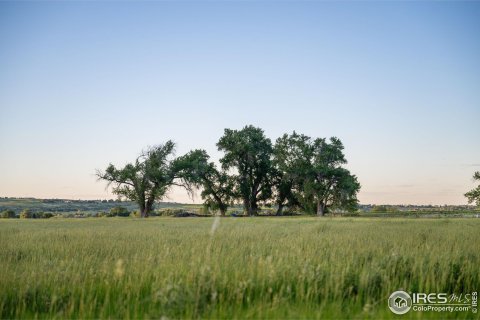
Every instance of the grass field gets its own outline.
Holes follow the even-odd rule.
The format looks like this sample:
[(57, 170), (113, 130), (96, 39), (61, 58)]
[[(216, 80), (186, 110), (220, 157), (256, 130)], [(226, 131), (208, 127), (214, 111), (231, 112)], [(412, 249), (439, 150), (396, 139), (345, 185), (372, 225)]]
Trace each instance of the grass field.
[(122, 218), (27, 220), (13, 219), (0, 221), (0, 318), (296, 318), (479, 318), (470, 312), (446, 313), (410, 312), (403, 316), (392, 314), (387, 306), (387, 298), (394, 291), (468, 293), (480, 290), (480, 219), (328, 218), (293, 217), (287, 218), (153, 218), (146, 219)]

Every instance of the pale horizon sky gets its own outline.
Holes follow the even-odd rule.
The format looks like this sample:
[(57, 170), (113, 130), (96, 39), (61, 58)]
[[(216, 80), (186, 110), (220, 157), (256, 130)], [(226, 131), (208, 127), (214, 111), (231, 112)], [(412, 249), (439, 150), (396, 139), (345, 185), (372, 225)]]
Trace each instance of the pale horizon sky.
[[(110, 162), (119, 166), (131, 161), (146, 147), (172, 139), (177, 143), (177, 156), (196, 148), (204, 148), (215, 160), (221, 156), (214, 146), (226, 128), (239, 129), (249, 124), (261, 127), (273, 141), (282, 134), (296, 131), (314, 137), (339, 137), (344, 144), (349, 170), (357, 176), (362, 186), (359, 196), (361, 204), (467, 204), (463, 194), (475, 187), (472, 178), (474, 172), (480, 170), (480, 2), (384, 2), (378, 1), (356, 2), (222, 1), (194, 2), (129, 1), (17, 2), (1, 1), (0, 9), (0, 197), (22, 197), (88, 199), (115, 198), (94, 175), (96, 169), (105, 169)], [(192, 202), (183, 191), (175, 190), (167, 201)]]

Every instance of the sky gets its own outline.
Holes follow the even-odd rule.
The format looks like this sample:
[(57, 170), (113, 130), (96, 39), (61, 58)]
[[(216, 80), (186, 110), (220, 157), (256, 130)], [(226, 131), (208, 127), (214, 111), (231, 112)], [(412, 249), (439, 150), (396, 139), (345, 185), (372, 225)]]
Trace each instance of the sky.
[[(365, 204), (466, 204), (464, 193), (475, 187), (472, 177), (480, 168), (480, 2), (312, 1), (193, 1), (189, 2), (157, 1), (74, 1), (1, 2), (0, 7), (0, 196), (81, 199), (102, 199), (115, 197), (95, 176), (95, 169), (105, 169), (110, 162), (118, 166), (134, 160), (144, 148), (172, 139), (177, 143), (177, 156), (196, 148), (203, 148), (217, 161), (222, 154), (215, 147), (225, 128), (238, 129), (249, 124), (261, 127), (272, 140), (285, 133), (296, 131), (314, 137), (338, 137), (344, 142), (348, 169), (357, 176), (362, 186), (358, 199)], [(183, 190), (173, 190), (165, 201), (200, 202), (199, 196), (192, 201)]]

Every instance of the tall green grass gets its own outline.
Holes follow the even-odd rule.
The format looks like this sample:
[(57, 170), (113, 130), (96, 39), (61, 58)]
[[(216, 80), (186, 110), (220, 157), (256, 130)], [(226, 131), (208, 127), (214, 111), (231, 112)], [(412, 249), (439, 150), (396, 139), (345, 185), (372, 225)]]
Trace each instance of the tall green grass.
[[(0, 318), (279, 318), (399, 318), (387, 308), (387, 298), (394, 291), (466, 293), (480, 289), (479, 265), (480, 219), (425, 219), (293, 218), (225, 218), (217, 220), (218, 228), (212, 228), (214, 218), (151, 218), (142, 220), (133, 218), (29, 220), (0, 220)], [(402, 317), (473, 318), (473, 313), (410, 313)]]

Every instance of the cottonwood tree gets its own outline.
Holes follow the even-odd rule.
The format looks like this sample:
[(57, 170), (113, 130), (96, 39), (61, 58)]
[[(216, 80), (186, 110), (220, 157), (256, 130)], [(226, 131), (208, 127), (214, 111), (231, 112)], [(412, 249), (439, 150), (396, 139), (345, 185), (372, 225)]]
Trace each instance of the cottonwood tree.
[(346, 169), (341, 166), (347, 163), (343, 151), (343, 145), (339, 139), (334, 137), (328, 141), (323, 138), (312, 139), (304, 135), (299, 135), (294, 132), (291, 136), (285, 135), (276, 142), (277, 149), (275, 153), (276, 161), (286, 178), (291, 179), (293, 195), (303, 210), (309, 212), (315, 211), (319, 216), (323, 216), (329, 208), (336, 208), (350, 210), (355, 210), (358, 201), (356, 196), (360, 188), (357, 178)]
[(329, 142), (323, 138), (318, 138), (313, 141), (312, 145), (313, 149), (311, 166), (311, 171), (308, 178), (311, 189), (316, 202), (317, 211), (317, 215), (323, 216), (329, 206), (350, 209), (356, 206), (358, 201), (356, 196), (360, 188), (357, 178), (341, 166), (347, 162), (343, 153), (344, 148), (342, 143), (337, 137), (332, 137)]
[[(480, 206), (480, 185), (465, 194), (465, 198), (466, 196), (468, 200), (468, 203), (473, 203), (474, 201), (476, 205), (479, 206)], [(473, 179), (479, 181), (480, 181), (480, 171), (478, 171), (474, 173)]]
[(140, 217), (147, 217), (152, 210), (155, 202), (164, 198), (172, 186), (180, 186), (185, 188), (190, 192), (192, 191), (190, 185), (186, 182), (176, 166), (173, 158), (175, 146), (174, 142), (169, 140), (164, 144), (149, 148), (145, 151), (136, 159), (134, 163), (130, 163), (121, 168), (117, 168), (111, 163), (104, 172), (97, 170), (97, 176), (99, 180), (104, 180), (108, 182), (108, 186), (112, 186), (113, 193), (121, 197), (128, 199), (137, 203), (140, 209)]
[(193, 186), (201, 189), (201, 196), (204, 201), (204, 205), (208, 208), (214, 211), (219, 211), (222, 216), (225, 216), (228, 208), (232, 203), (235, 196), (233, 191), (234, 189), (234, 180), (223, 170), (218, 170), (215, 164), (209, 161), (210, 157), (205, 150), (193, 150), (183, 156), (176, 159), (176, 166), (183, 177), (188, 182)]
[(224, 134), (217, 144), (219, 151), (223, 151), (224, 155), (220, 160), (223, 170), (234, 170), (233, 178), (235, 183), (235, 193), (239, 199), (243, 202), (245, 214), (249, 216), (258, 214), (259, 206), (259, 202), (268, 200), (271, 196), (272, 192), (272, 183), (271, 179), (272, 165), (272, 144), (270, 139), (266, 138), (262, 129), (254, 127), (250, 125), (238, 130), (225, 129)]
[(277, 139), (273, 149), (274, 187), (274, 201), (278, 208), (276, 215), (282, 215), (284, 207), (292, 208), (302, 206), (295, 195), (295, 191), (302, 188), (303, 178), (304, 174), (310, 163), (309, 154), (306, 150), (308, 147), (308, 142), (310, 138), (304, 135), (300, 135), (295, 132), (291, 135), (285, 134), (281, 137)]

